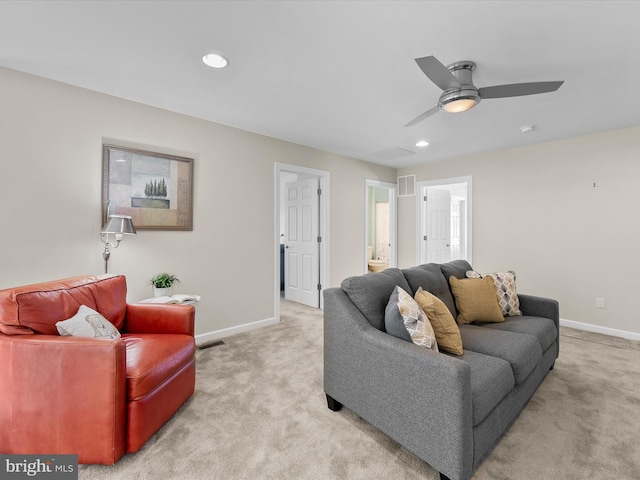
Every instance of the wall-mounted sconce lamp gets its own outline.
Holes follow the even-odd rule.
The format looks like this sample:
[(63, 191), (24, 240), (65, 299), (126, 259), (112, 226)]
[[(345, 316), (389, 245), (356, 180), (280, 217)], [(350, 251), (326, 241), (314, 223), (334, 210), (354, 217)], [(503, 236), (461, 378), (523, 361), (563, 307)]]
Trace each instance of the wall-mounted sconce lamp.
[[(136, 235), (136, 231), (134, 227), (130, 216), (118, 215), (110, 215), (106, 223), (100, 232), (101, 240), (105, 245), (103, 256), (105, 263), (105, 273), (108, 273), (108, 262), (110, 255), (109, 246), (116, 248), (118, 247), (125, 234), (130, 235)], [(110, 239), (110, 235), (112, 235), (115, 242), (115, 245)]]

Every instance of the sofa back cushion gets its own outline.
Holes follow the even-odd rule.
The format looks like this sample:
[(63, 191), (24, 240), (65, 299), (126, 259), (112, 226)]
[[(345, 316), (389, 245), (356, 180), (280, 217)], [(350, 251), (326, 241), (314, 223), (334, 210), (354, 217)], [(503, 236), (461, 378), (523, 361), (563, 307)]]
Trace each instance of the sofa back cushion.
[(19, 334), (38, 334), (59, 335), (55, 323), (73, 317), (82, 304), (97, 311), (119, 330), (123, 327), (126, 308), (126, 280), (124, 276), (102, 275), (104, 276), (83, 276), (0, 290), (0, 332), (10, 335)]
[(456, 312), (455, 304), (449, 284), (448, 278), (443, 275), (440, 264), (429, 263), (402, 270), (411, 288), (413, 294), (415, 295), (420, 287), (424, 290), (430, 292), (441, 300), (447, 307), (455, 318)]
[(467, 278), (465, 272), (473, 270), (472, 266), (465, 260), (455, 260), (447, 263), (439, 264), (444, 277), (448, 284), (450, 276), (454, 276), (459, 279)]
[(389, 268), (379, 272), (370, 273), (345, 279), (341, 284), (341, 288), (360, 311), (374, 327), (381, 331), (385, 330), (384, 324), (385, 310), (390, 297), (396, 286), (399, 286), (407, 292), (411, 291), (406, 279), (401, 270), (394, 268)]

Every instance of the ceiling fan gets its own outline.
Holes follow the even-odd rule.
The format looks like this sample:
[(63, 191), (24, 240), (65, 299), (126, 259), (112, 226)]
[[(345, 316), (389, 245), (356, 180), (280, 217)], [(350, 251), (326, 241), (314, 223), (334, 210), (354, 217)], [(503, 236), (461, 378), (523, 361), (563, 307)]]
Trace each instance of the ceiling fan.
[(415, 59), (419, 67), (430, 80), (443, 90), (437, 105), (410, 121), (405, 127), (413, 126), (441, 110), (451, 113), (463, 112), (474, 107), (483, 99), (499, 98), (520, 96), (544, 93), (556, 91), (564, 82), (560, 81), (538, 82), (511, 84), (477, 88), (472, 81), (472, 72), (477, 65), (472, 61), (462, 61), (454, 63), (446, 67), (432, 55)]

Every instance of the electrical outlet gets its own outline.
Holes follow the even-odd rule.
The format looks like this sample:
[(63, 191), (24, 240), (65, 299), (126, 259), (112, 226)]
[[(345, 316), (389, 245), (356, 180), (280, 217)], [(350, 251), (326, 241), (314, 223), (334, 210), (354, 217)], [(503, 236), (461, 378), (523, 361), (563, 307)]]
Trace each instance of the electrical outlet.
[(596, 300), (596, 308), (599, 308), (604, 309), (605, 307), (605, 299), (601, 297), (597, 297)]

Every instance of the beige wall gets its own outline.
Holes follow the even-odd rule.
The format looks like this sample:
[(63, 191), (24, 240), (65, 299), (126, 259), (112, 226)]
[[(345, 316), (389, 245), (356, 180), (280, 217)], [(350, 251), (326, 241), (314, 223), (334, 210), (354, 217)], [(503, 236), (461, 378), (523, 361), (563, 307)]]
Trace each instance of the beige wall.
[[(640, 317), (638, 313), (638, 289), (640, 282), (636, 277), (640, 261), (640, 224), (638, 190), (640, 175), (640, 128), (636, 127), (549, 143), (476, 155), (400, 170), (399, 175), (416, 173), (418, 181), (473, 175), (473, 267), (482, 272), (509, 269), (517, 271), (518, 291), (559, 299), (561, 318), (611, 329), (640, 333)], [(415, 199), (401, 198), (399, 227), (401, 267), (415, 263)], [(595, 309), (595, 297), (605, 297), (606, 309)]]
[(275, 260), (274, 165), (277, 161), (331, 172), (331, 285), (337, 285), (344, 277), (361, 273), (364, 250), (364, 187), (366, 178), (395, 182), (395, 170), (313, 149), (5, 69), (0, 69), (0, 208), (3, 226), (0, 232), (0, 288), (84, 274), (103, 273), (102, 248), (98, 233), (101, 227), (101, 196), (102, 142), (110, 142), (195, 158), (194, 227), (192, 232), (140, 231), (136, 237), (127, 237), (111, 256), (110, 271), (127, 275), (130, 303), (153, 295), (147, 281), (158, 271), (174, 272), (182, 281), (177, 291), (203, 295), (197, 307), (196, 333), (202, 334), (273, 318), (276, 281)]
[[(102, 273), (103, 266), (98, 232), (101, 226), (101, 146), (104, 141), (195, 157), (194, 231), (190, 232), (140, 231), (136, 237), (128, 237), (112, 255), (109, 271), (127, 275), (130, 302), (152, 295), (147, 279), (161, 270), (175, 272), (183, 281), (178, 290), (204, 296), (197, 308), (197, 333), (210, 332), (274, 318), (275, 264), (274, 164), (278, 161), (331, 172), (331, 286), (337, 285), (345, 276), (361, 274), (364, 251), (364, 191), (366, 178), (395, 182), (395, 170), (239, 130), (5, 69), (0, 69), (0, 212), (3, 226), (0, 232), (0, 288), (76, 275)], [(640, 227), (636, 184), (640, 176), (640, 127), (550, 143), (483, 154), (401, 170), (399, 174), (416, 173), (418, 181), (473, 175), (474, 266), (480, 271), (515, 269), (520, 291), (559, 299), (562, 318), (640, 334), (640, 319), (636, 312), (636, 269), (640, 264)], [(399, 198), (399, 265), (403, 267), (415, 264), (415, 198)], [(605, 297), (606, 309), (595, 309), (595, 297)]]

